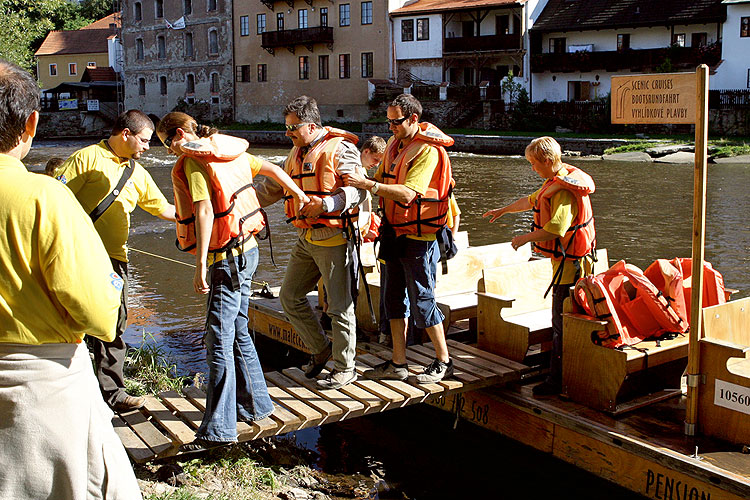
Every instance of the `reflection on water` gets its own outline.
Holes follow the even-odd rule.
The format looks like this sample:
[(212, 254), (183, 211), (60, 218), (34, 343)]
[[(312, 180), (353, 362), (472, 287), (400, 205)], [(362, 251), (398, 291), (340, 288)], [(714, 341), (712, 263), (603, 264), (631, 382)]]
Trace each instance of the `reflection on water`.
[[(643, 268), (656, 259), (691, 255), (693, 169), (691, 165), (609, 162), (597, 160), (571, 160), (591, 174), (598, 187), (592, 198), (599, 247), (608, 249), (611, 262), (624, 259)], [(178, 260), (187, 266), (134, 251), (130, 255), (132, 282), (130, 292), (130, 323), (125, 337), (129, 344), (139, 344), (144, 333), (153, 334), (176, 358), (181, 372), (204, 371), (204, 351), (201, 344), (205, 309), (204, 298), (196, 295), (192, 290), (193, 257), (175, 249), (173, 224), (136, 210), (133, 214), (129, 243), (132, 248)], [(457, 198), (462, 211), (461, 227), (469, 232), (472, 246), (508, 240), (528, 230), (531, 223), (531, 213), (511, 214), (490, 225), (481, 216), (486, 210), (506, 204), (538, 188), (540, 180), (522, 157), (501, 157), (452, 153)], [(705, 258), (723, 273), (728, 287), (740, 289), (740, 296), (746, 296), (750, 288), (750, 233), (744, 218), (750, 211), (750, 201), (743, 190), (750, 182), (750, 165), (709, 165)], [(256, 280), (280, 285), (289, 252), (295, 240), (294, 228), (284, 223), (282, 204), (278, 203), (268, 209), (276, 267), (270, 262), (268, 242), (260, 242), (261, 257)], [(168, 198), (172, 199), (170, 169), (174, 162), (163, 147), (153, 147), (141, 160)], [(35, 144), (26, 161), (32, 170), (41, 170), (49, 156), (66, 156), (90, 142), (61, 141)], [(254, 147), (253, 153), (276, 163), (283, 161), (286, 150)]]

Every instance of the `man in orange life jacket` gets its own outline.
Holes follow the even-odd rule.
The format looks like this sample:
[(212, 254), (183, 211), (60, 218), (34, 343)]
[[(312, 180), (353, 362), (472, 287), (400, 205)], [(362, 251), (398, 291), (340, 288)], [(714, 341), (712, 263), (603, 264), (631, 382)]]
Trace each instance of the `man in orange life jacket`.
[[(365, 190), (343, 186), (342, 175), (362, 171), (359, 152), (355, 145), (357, 138), (353, 134), (322, 126), (319, 111), (315, 100), (307, 96), (300, 96), (288, 104), (284, 111), (286, 134), (294, 143), (285, 163), (285, 170), (295, 182), (312, 200), (298, 211), (276, 182), (264, 177), (256, 190), (261, 205), (266, 206), (283, 197), (288, 200), (285, 206), (287, 218), (298, 230), (298, 239), (291, 253), (280, 293), (281, 304), (292, 325), (313, 354), (309, 364), (302, 368), (308, 378), (314, 378), (321, 372), (329, 358), (333, 357), (334, 370), (316, 383), (322, 388), (338, 388), (357, 380), (354, 362), (356, 340), (356, 322), (352, 286), (354, 280), (354, 241), (348, 230), (350, 225), (347, 217), (357, 218), (357, 207), (369, 196)], [(328, 315), (331, 319), (333, 342), (328, 341), (306, 297), (321, 277), (327, 293)]]
[[(392, 359), (364, 373), (367, 378), (405, 380), (408, 376), (406, 356), (407, 318), (411, 316), (416, 326), (425, 329), (435, 347), (436, 357), (416, 379), (421, 383), (433, 383), (451, 375), (453, 368), (445, 339), (443, 324), (444, 317), (436, 303), (434, 293), (437, 265), (440, 255), (435, 233), (446, 225), (453, 183), (449, 160), (444, 148), (453, 144), (453, 140), (431, 124), (419, 122), (422, 112), (422, 105), (414, 96), (403, 94), (395, 99), (387, 109), (387, 117), (393, 136), (389, 139), (383, 160), (372, 181), (358, 174), (345, 177), (347, 185), (367, 189), (381, 198), (381, 206), (384, 210), (384, 224), (381, 228), (381, 251), (379, 257), (385, 260), (385, 278), (382, 293), (385, 297), (385, 312), (389, 322), (393, 343)], [(382, 233), (390, 225), (396, 237), (386, 239)]]
[(553, 295), (552, 311), (553, 345), (549, 376), (543, 383), (535, 386), (533, 391), (535, 395), (549, 395), (561, 393), (562, 383), (562, 311), (564, 299), (568, 296), (570, 288), (581, 277), (592, 273), (595, 248), (595, 235), (593, 215), (589, 196), (594, 190), (594, 183), (590, 176), (575, 167), (562, 163), (560, 145), (552, 137), (540, 137), (530, 142), (525, 151), (526, 158), (536, 173), (545, 180), (541, 188), (529, 196), (521, 198), (505, 207), (488, 211), (483, 215), (493, 222), (504, 214), (520, 212), (533, 209), (534, 219), (531, 232), (513, 238), (511, 242), (514, 250), (531, 241), (535, 251), (551, 258), (553, 269), (552, 291)]

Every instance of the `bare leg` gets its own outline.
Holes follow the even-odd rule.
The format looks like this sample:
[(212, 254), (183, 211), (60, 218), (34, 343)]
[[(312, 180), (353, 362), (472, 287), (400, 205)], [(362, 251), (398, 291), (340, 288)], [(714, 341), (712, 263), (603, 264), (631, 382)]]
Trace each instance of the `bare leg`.
[(405, 348), (406, 350), (406, 340), (407, 318), (401, 318), (399, 319), (390, 319), (390, 325), (393, 342), (393, 350), (392, 359), (393, 363), (400, 365), (406, 363)]

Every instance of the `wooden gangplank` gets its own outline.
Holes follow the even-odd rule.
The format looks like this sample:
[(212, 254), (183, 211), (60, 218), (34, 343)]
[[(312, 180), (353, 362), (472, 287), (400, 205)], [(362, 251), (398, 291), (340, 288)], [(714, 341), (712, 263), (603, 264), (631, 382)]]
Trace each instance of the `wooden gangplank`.
[[(430, 345), (412, 346), (407, 349), (407, 358), (411, 375), (407, 381), (376, 381), (365, 379), (362, 375), (364, 371), (391, 358), (391, 351), (377, 344), (359, 345), (365, 352), (356, 357), (355, 362), (359, 377), (356, 382), (336, 390), (318, 388), (314, 380), (307, 379), (299, 368), (289, 368), (279, 372), (267, 372), (265, 377), (275, 409), (270, 417), (254, 422), (237, 422), (238, 441), (242, 442), (286, 433), (293, 431), (431, 401), (457, 393), (518, 381), (526, 367), (466, 345), (451, 341), (450, 345), (454, 368), (454, 377), (432, 384), (418, 384), (414, 377), (434, 358), (434, 351)], [(187, 387), (182, 395), (170, 390), (147, 398), (146, 406), (141, 410), (115, 415), (113, 425), (131, 459), (138, 464), (179, 454), (180, 445), (191, 442), (204, 414), (206, 395), (196, 387)], [(334, 365), (330, 361), (326, 369), (331, 370)]]

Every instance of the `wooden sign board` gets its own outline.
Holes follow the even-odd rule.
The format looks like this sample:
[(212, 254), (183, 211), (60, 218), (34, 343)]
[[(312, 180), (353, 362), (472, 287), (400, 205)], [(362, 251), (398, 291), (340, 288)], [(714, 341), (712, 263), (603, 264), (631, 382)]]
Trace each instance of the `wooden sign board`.
[(654, 74), (611, 77), (611, 120), (613, 124), (696, 124), (696, 73), (673, 73), (671, 74)]

